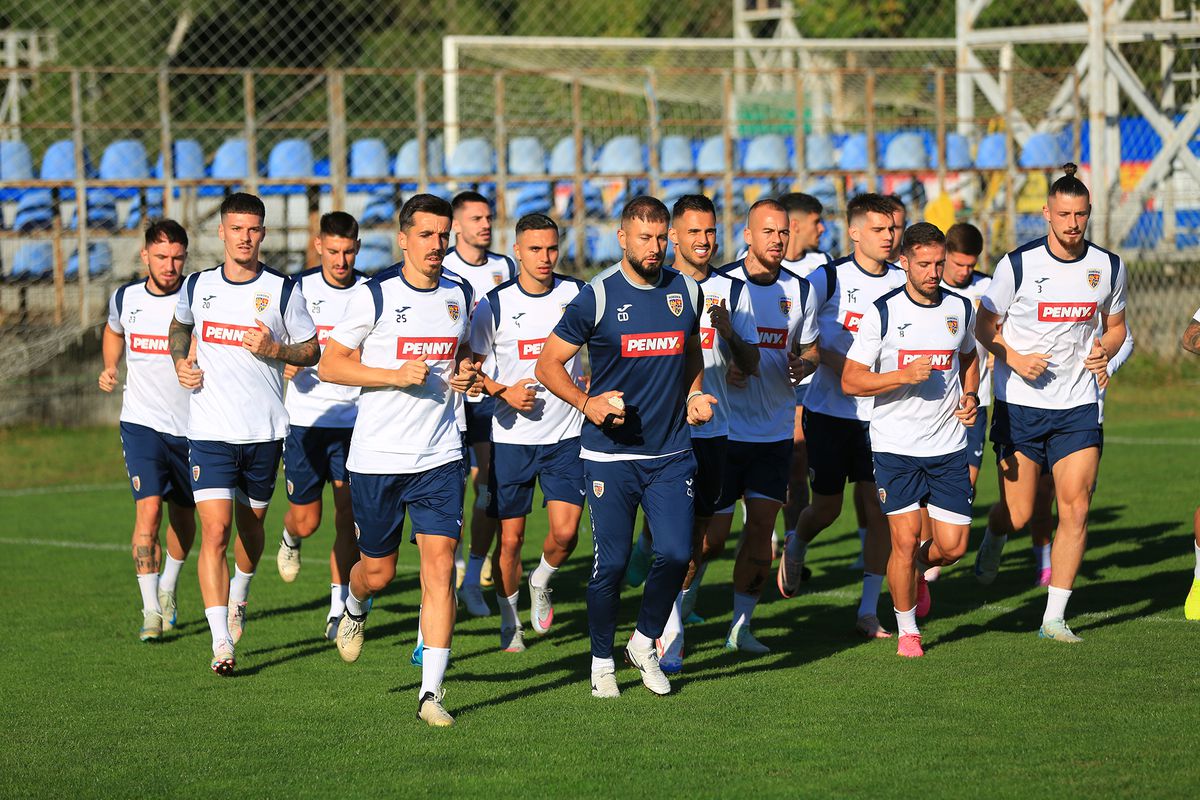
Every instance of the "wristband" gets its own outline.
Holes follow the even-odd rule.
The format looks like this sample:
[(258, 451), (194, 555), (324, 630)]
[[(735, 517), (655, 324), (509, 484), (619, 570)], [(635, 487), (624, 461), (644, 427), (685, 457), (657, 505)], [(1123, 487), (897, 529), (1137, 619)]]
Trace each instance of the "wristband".
[(687, 397), (685, 404), (690, 404), (691, 400), (704, 394), (702, 391), (697, 390), (690, 393)]
[(979, 397), (977, 393), (973, 391), (969, 392), (965, 392), (962, 397), (970, 397), (974, 399), (977, 405), (979, 405)]

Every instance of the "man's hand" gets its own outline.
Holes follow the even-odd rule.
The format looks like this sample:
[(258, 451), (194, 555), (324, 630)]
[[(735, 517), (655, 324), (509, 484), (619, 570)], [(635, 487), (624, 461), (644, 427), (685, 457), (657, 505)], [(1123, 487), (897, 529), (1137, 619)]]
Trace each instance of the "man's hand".
[(793, 386), (798, 386), (803, 379), (815, 371), (815, 365), (795, 353), (789, 352), (787, 356), (787, 363), (789, 378)]
[(721, 298), (717, 304), (711, 306), (708, 313), (713, 326), (722, 338), (727, 340), (731, 339), (734, 333), (729, 312), (724, 298)]
[(395, 372), (396, 376), (394, 385), (399, 388), (404, 388), (423, 384), (426, 380), (430, 371), (426, 362), (427, 354), (422, 354), (415, 359), (404, 362)]
[(1027, 382), (1035, 382), (1045, 373), (1049, 365), (1050, 354), (1040, 353), (1031, 353), (1029, 354), (1017, 354), (1008, 358), (1008, 363), (1011, 369)]
[(98, 384), (100, 389), (106, 393), (110, 393), (115, 389), (118, 384), (118, 371), (116, 367), (105, 368), (99, 375)]
[(536, 399), (536, 391), (530, 386), (536, 382), (529, 378), (523, 378), (512, 385), (504, 388), (495, 395), (501, 398), (514, 409), (520, 412), (532, 412)]
[(474, 384), (477, 378), (482, 365), (478, 362), (474, 362), (469, 358), (463, 358), (459, 363), (457, 371), (451, 377), (448, 382), (451, 388), (455, 391), (462, 393), (468, 392)]
[(960, 399), (959, 408), (954, 411), (954, 416), (958, 418), (964, 426), (969, 428), (973, 426), (975, 422), (979, 403), (977, 398), (973, 395), (963, 395)]
[(905, 384), (914, 385), (921, 383), (928, 379), (932, 371), (932, 364), (931, 359), (927, 356), (920, 356), (912, 361), (902, 369), (900, 371), (900, 378)]
[(617, 427), (624, 423), (625, 412), (623, 399), (618, 407), (610, 402), (614, 398), (619, 400), (624, 396), (622, 392), (613, 390), (594, 396), (590, 396), (585, 399), (581, 409), (587, 419), (599, 427)]
[(283, 374), (283, 378), (288, 381), (293, 380), (300, 370), (302, 368), (288, 364), (284, 366)]
[(181, 386), (186, 389), (193, 390), (202, 388), (203, 371), (196, 366), (196, 360), (192, 355), (187, 358), (177, 360), (175, 365), (178, 379)]
[(254, 355), (266, 358), (276, 358), (278, 354), (278, 345), (269, 327), (260, 320), (254, 320), (258, 328), (247, 330), (242, 341), (242, 347)]
[(748, 381), (747, 375), (743, 372), (734, 364), (730, 363), (727, 369), (727, 381), (728, 385), (738, 388), (746, 388)]
[(1103, 389), (1108, 383), (1108, 373), (1107, 368), (1109, 357), (1099, 338), (1093, 338), (1091, 351), (1085, 360), (1085, 368), (1092, 372), (1096, 379), (1099, 388)]
[(687, 420), (690, 425), (696, 426), (705, 424), (711, 420), (713, 416), (712, 407), (718, 403), (717, 399), (709, 394), (693, 394), (687, 402), (686, 407)]

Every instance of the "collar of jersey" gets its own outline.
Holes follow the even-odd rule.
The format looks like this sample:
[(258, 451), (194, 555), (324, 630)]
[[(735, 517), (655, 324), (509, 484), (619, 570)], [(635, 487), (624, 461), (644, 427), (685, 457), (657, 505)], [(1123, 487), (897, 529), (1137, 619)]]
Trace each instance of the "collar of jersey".
[(478, 264), (474, 264), (465, 260), (457, 250), (456, 248), (451, 248), (446, 255), (452, 253), (456, 254), (464, 266), (479, 268), (485, 267), (490, 263), (492, 254), (491, 251), (485, 249), (483, 262)]
[(929, 304), (920, 303), (907, 293), (908, 286), (906, 281), (906, 284), (900, 288), (901, 293), (907, 298), (909, 302), (918, 307), (927, 309), (939, 307), (944, 299), (947, 291), (939, 285), (939, 294), (937, 302)]
[(409, 282), (407, 280), (403, 273), (402, 268), (397, 269), (397, 276), (404, 284), (406, 286), (416, 292), (423, 293), (430, 293), (436, 291), (440, 286), (442, 277), (440, 274), (438, 282), (435, 286), (428, 289), (421, 289), (414, 286)]
[(543, 298), (552, 293), (557, 286), (559, 281), (558, 276), (552, 273), (553, 281), (550, 289), (538, 294), (534, 294), (529, 292), (524, 289), (519, 280), (520, 276), (511, 280), (521, 294), (531, 298)]
[(891, 266), (889, 262), (884, 262), (885, 269), (882, 273), (876, 274), (866, 271), (857, 261), (853, 252), (849, 256), (850, 262), (864, 275), (870, 278), (881, 278), (886, 276)]
[(1049, 249), (1048, 235), (1042, 239), (1043, 247), (1049, 256), (1058, 263), (1067, 264), (1075, 264), (1080, 262), (1088, 255), (1091, 245), (1085, 238), (1084, 242), (1085, 246), (1083, 251), (1080, 256), (1074, 259), (1062, 259), (1057, 256)]
[(327, 287), (334, 290), (341, 291), (352, 289), (358, 284), (359, 275), (356, 270), (352, 270), (352, 274), (355, 279), (349, 286), (342, 287), (332, 283), (325, 277), (323, 269), (318, 265), (319, 274), (322, 280)]
[(767, 282), (762, 282), (752, 277), (746, 265), (745, 259), (740, 259), (740, 266), (746, 277), (746, 282), (760, 286), (771, 286), (776, 284), (783, 272), (784, 268), (781, 261), (780, 268), (776, 273), (774, 278)]
[(258, 262), (258, 271), (254, 278), (240, 282), (230, 280), (224, 273), (224, 262), (215, 267), (223, 281), (232, 286), (244, 286), (255, 282), (263, 275), (266, 270), (266, 266), (262, 262)]
[(670, 279), (666, 277), (665, 267), (660, 267), (660, 273), (658, 282), (653, 285), (643, 285), (635, 284), (624, 271), (621, 263), (617, 263), (617, 270), (623, 279), (633, 288), (644, 291), (650, 291), (661, 287)]

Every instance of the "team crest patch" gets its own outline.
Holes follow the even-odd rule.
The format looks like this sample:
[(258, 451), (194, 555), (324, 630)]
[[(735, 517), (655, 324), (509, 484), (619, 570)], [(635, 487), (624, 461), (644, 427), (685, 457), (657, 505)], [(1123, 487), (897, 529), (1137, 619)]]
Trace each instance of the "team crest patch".
[(499, 285), (504, 282), (504, 277), (503, 273), (495, 270), (492, 274), (493, 276), (493, 280), (495, 285)]
[(792, 301), (788, 298), (779, 298), (779, 307), (784, 316), (789, 316), (792, 309)]
[(885, 488), (879, 486), (878, 493), (881, 503), (887, 503), (887, 493)]
[(1089, 287), (1095, 289), (1099, 284), (1101, 274), (1099, 270), (1094, 269), (1087, 272), (1087, 280)]
[(456, 321), (459, 319), (461, 311), (460, 305), (457, 301), (451, 300), (446, 300), (446, 306), (449, 316), (452, 321)]
[(360, 539), (361, 534), (359, 526), (357, 522), (354, 522), (354, 528), (355, 536), (356, 540)]
[(592, 487), (593, 493), (596, 498), (602, 497), (604, 493), (605, 487), (604, 483), (601, 481), (592, 481)]
[(683, 309), (683, 298), (682, 294), (676, 293), (671, 293), (666, 296), (667, 305), (670, 311), (677, 317), (681, 316)]
[(560, 315), (565, 313), (565, 311), (569, 304), (567, 303), (561, 303), (560, 306)]
[(287, 479), (286, 483), (287, 489), (288, 494), (294, 494), (294, 486), (293, 481)]
[(953, 335), (957, 334), (959, 330), (959, 320), (958, 316), (947, 316), (945, 319), (948, 331)]
[(705, 312), (720, 304), (721, 299), (718, 295), (705, 295)]
[(199, 465), (194, 465), (192, 468), (192, 472), (193, 480), (198, 482), (200, 477), (201, 469)]
[(132, 486), (134, 491), (140, 491), (141, 484), (140, 477), (141, 476), (135, 475), (131, 477)]
[(263, 293), (257, 293), (254, 301), (256, 310), (260, 313), (264, 311), (269, 306), (271, 298), (269, 294)]

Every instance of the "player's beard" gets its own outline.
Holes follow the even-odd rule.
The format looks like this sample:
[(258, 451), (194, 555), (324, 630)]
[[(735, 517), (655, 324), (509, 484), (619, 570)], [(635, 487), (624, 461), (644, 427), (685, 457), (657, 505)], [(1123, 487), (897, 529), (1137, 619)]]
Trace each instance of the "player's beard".
[(178, 288), (182, 281), (182, 276), (177, 277), (173, 283), (169, 284), (164, 284), (157, 279), (152, 272), (148, 272), (148, 279), (158, 291), (164, 294), (173, 294)]
[(940, 286), (936, 283), (929, 290), (924, 289), (921, 285), (915, 284), (910, 284), (916, 294), (932, 302), (936, 303), (940, 295)]
[(662, 266), (660, 261), (651, 266), (647, 266), (644, 261), (627, 254), (627, 259), (634, 272), (649, 283), (657, 282)]

